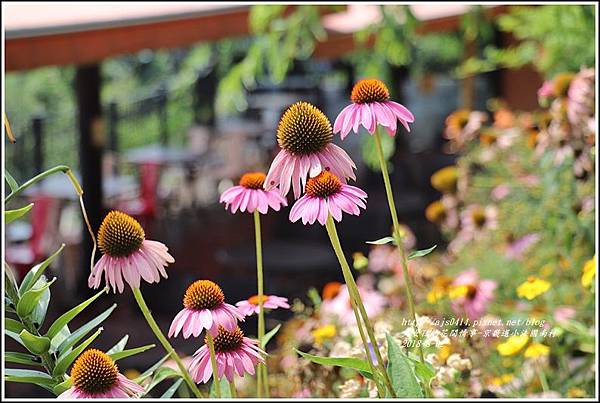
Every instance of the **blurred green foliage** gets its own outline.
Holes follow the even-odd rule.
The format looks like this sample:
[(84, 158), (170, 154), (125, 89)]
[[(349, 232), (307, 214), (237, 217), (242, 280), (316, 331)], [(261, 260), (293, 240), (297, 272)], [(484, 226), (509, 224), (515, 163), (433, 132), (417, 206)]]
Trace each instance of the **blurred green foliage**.
[(500, 30), (511, 34), (520, 41), (517, 45), (501, 49), (491, 45), (485, 48), (483, 57), (477, 57), (467, 60), (459, 69), (459, 74), (466, 75), (494, 70), (500, 68), (517, 68), (531, 63), (542, 73), (549, 78), (560, 72), (576, 72), (583, 66), (595, 66), (595, 25), (596, 17), (593, 5), (570, 5), (517, 6), (511, 7), (510, 12), (497, 18), (496, 23)]

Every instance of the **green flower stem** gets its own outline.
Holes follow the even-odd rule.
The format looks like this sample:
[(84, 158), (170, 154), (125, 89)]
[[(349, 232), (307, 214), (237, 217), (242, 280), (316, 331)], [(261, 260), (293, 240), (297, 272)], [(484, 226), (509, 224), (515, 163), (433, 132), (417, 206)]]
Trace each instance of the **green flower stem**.
[(71, 172), (71, 168), (65, 165), (61, 165), (54, 167), (47, 170), (30, 179), (26, 182), (21, 185), (7, 196), (5, 199), (5, 205), (24, 190), (29, 187), (47, 177), (55, 173), (60, 172), (68, 175), (69, 172)]
[[(365, 309), (360, 298), (356, 284), (354, 280), (349, 266), (342, 249), (334, 222), (330, 214), (326, 222), (326, 229), (331, 241), (332, 246), (339, 261), (348, 290), (350, 298), (355, 314), (359, 331), (361, 327), (360, 315), (361, 315), (368, 335), (376, 355), (378, 368), (389, 392), (392, 397), (396, 397), (395, 393), (385, 367), (383, 361), (376, 338)], [(362, 340), (365, 348), (367, 359), (372, 369), (374, 365), (372, 359), (369, 347), (367, 341), (362, 332), (361, 333)], [(373, 372), (374, 376), (375, 379), (375, 372)]]
[[(256, 251), (257, 283), (259, 304), (258, 323), (258, 337), (259, 345), (262, 346), (262, 342), (265, 334), (265, 323), (263, 305), (264, 292), (263, 285), (262, 241), (261, 236), (260, 212), (256, 209), (253, 213), (254, 217), (255, 235)], [(268, 384), (266, 366), (267, 365), (259, 364), (257, 371), (257, 397), (262, 397), (263, 391), (268, 397)]]
[(234, 381), (233, 379), (232, 381), (228, 382), (230, 391), (230, 394), (232, 398), (237, 398), (237, 394)]
[(538, 374), (539, 378), (542, 388), (543, 392), (548, 392), (550, 389), (548, 383), (547, 378), (541, 364), (540, 364), (538, 368)]
[(133, 288), (133, 294), (144, 317), (155, 335), (161, 343), (165, 350), (176, 363), (184, 380), (197, 398), (201, 398), (206, 397), (198, 388), (193, 380), (192, 380), (188, 371), (179, 357), (167, 339), (163, 334), (153, 317), (143, 297), (139, 288)]
[[(393, 237), (397, 246), (398, 251), (401, 257), (404, 281), (410, 313), (412, 317), (414, 330), (419, 341), (422, 339), (417, 325), (413, 296), (408, 271), (408, 262), (405, 250), (403, 245), (401, 232), (396, 210), (387, 164), (383, 152), (380, 135), (378, 127), (374, 134), (376, 146), (387, 197), (390, 212), (393, 224)], [(423, 349), (421, 343), (418, 343), (418, 349), (421, 362), (425, 364)]]
[(221, 398), (220, 379), (219, 381), (218, 370), (214, 346), (214, 341), (212, 336), (207, 330), (206, 335), (206, 339), (209, 350), (210, 356), (211, 365), (213, 373), (213, 383), (215, 387), (215, 394), (217, 398)]

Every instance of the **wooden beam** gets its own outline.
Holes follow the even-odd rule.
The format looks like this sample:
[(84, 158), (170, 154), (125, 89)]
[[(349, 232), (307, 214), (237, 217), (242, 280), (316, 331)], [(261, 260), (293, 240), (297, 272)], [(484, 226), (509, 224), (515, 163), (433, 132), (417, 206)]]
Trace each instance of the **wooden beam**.
[(204, 41), (213, 41), (227, 37), (244, 35), (248, 33), (248, 9), (242, 9), (220, 14), (197, 16), (187, 19), (170, 20), (129, 26), (97, 29), (93, 30), (9, 39), (5, 41), (5, 52), (6, 71), (25, 70), (50, 65), (87, 64), (99, 62), (104, 59), (145, 49), (177, 48)]

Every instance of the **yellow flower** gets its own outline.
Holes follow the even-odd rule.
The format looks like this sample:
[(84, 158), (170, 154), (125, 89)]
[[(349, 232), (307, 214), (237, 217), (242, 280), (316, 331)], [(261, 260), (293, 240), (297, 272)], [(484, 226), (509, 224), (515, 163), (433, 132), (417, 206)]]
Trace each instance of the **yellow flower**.
[(437, 200), (428, 205), (425, 211), (425, 215), (428, 221), (433, 222), (431, 223), (439, 224), (443, 222), (446, 216), (446, 209), (443, 203), (439, 200)]
[(477, 291), (476, 286), (469, 284), (464, 284), (462, 285), (451, 286), (448, 291), (448, 295), (450, 299), (455, 299), (468, 296), (474, 296)]
[(355, 252), (352, 256), (353, 256), (353, 268), (358, 271), (365, 269), (368, 265), (368, 259), (363, 253), (359, 252)]
[(513, 380), (514, 376), (511, 374), (502, 374), (504, 375), (494, 377), (492, 378), (490, 383), (496, 386), (500, 386), (508, 383)]
[(517, 289), (517, 295), (522, 298), (527, 298), (525, 299), (531, 300), (544, 293), (550, 289), (551, 283), (541, 279), (534, 276), (530, 276), (527, 281), (521, 284)]
[(440, 362), (445, 363), (447, 359), (450, 355), (452, 351), (452, 348), (450, 344), (444, 344), (439, 347), (438, 351), (437, 356)]
[(439, 191), (443, 193), (451, 193), (455, 192), (457, 188), (458, 176), (458, 171), (456, 166), (448, 166), (435, 172), (431, 177), (431, 183), (434, 188)]
[(427, 299), (428, 303), (433, 304), (443, 298), (447, 293), (452, 281), (453, 280), (445, 276), (439, 276), (434, 279), (432, 286), (432, 288), (427, 295)]
[(509, 337), (507, 341), (503, 343), (498, 344), (496, 347), (500, 355), (504, 356), (508, 356), (513, 355), (519, 352), (528, 343), (529, 339), (529, 335), (520, 335), (518, 336), (513, 336)]
[(577, 387), (571, 387), (573, 388), (569, 388), (567, 392), (567, 397), (570, 398), (581, 398), (586, 397), (586, 393), (585, 390), (582, 389)]
[(312, 331), (312, 335), (314, 338), (316, 344), (322, 344), (324, 340), (333, 338), (336, 334), (336, 329), (335, 325), (329, 324), (331, 325), (325, 325), (318, 328)]
[(528, 346), (524, 353), (524, 357), (527, 358), (536, 358), (542, 356), (546, 356), (550, 353), (550, 348), (547, 346), (543, 344), (539, 343), (532, 343), (532, 344)]
[(588, 287), (592, 284), (594, 276), (595, 276), (596, 272), (596, 257), (594, 254), (594, 257), (586, 262), (583, 268), (583, 274), (581, 278), (581, 283), (584, 287)]

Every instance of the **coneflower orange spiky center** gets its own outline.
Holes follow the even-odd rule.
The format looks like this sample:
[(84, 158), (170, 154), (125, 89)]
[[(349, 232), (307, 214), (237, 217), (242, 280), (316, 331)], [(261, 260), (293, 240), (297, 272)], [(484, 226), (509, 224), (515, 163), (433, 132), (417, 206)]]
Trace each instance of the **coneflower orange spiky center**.
[(188, 287), (183, 298), (183, 303), (184, 307), (193, 310), (213, 309), (218, 306), (224, 303), (225, 298), (222, 289), (214, 282), (207, 280), (197, 280)]
[(105, 353), (96, 349), (89, 349), (81, 354), (77, 359), (74, 364), (71, 371), (71, 377), (73, 385), (78, 389), (89, 394), (93, 394), (102, 393), (110, 390), (117, 381), (118, 373), (118, 368), (112, 359)]
[(214, 344), (215, 352), (224, 352), (236, 350), (242, 345), (244, 334), (238, 326), (234, 331), (228, 331), (224, 328), (221, 325), (218, 330), (218, 334), (214, 339)]
[(145, 238), (145, 233), (139, 222), (132, 217), (120, 211), (111, 211), (106, 216), (100, 226), (98, 233), (98, 246), (103, 253), (112, 257), (125, 257), (140, 249)]
[(288, 151), (293, 154), (302, 155), (319, 152), (325, 148), (332, 140), (333, 135), (331, 124), (326, 116), (317, 108), (311, 104), (306, 102), (297, 102), (289, 107), (282, 116), (277, 129), (277, 139), (280, 147)]
[(354, 86), (351, 93), (351, 99), (353, 103), (360, 103), (383, 102), (388, 101), (390, 97), (389, 91), (385, 84), (381, 81), (376, 79), (365, 79), (357, 82)]
[(262, 189), (263, 187), (266, 176), (263, 172), (252, 172), (251, 173), (247, 173), (242, 176), (239, 181), (239, 185), (245, 187), (249, 189)]
[(340, 180), (333, 174), (327, 171), (323, 171), (318, 175), (314, 177), (309, 179), (306, 184), (305, 192), (309, 195), (315, 197), (319, 197), (324, 198), (334, 194), (340, 191), (342, 185)]
[(248, 298), (248, 302), (251, 304), (255, 305), (259, 305), (262, 299), (262, 303), (266, 302), (268, 300), (268, 296), (264, 295), (263, 294), (262, 298), (258, 295), (255, 295)]

